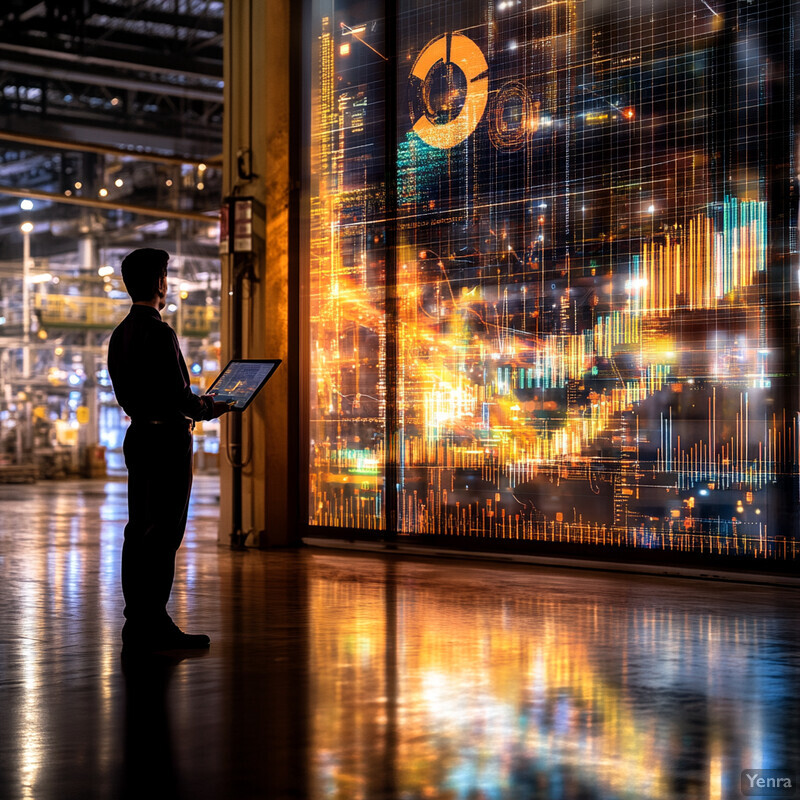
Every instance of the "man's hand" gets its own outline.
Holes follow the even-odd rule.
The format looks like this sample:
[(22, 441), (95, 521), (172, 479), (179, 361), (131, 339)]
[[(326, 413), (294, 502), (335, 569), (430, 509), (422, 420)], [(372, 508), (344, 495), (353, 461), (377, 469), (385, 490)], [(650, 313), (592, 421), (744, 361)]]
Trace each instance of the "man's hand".
[(212, 414), (211, 419), (215, 419), (232, 410), (233, 406), (233, 402), (223, 402), (214, 400), (212, 406)]
[(233, 403), (229, 402), (213, 401), (213, 420), (232, 410), (233, 408)]

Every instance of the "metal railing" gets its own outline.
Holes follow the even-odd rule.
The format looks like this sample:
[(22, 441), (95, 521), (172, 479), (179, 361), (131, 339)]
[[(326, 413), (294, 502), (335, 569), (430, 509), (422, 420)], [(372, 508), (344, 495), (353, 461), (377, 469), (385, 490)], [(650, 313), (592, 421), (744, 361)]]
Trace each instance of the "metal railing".
[(57, 295), (35, 296), (34, 305), (41, 324), (45, 327), (96, 329), (112, 329), (126, 316), (130, 304), (128, 301), (81, 296)]
[[(130, 301), (99, 297), (56, 295), (35, 296), (34, 305), (41, 324), (46, 328), (72, 328), (106, 330), (113, 329), (126, 315), (130, 306)], [(212, 306), (184, 306), (180, 313), (180, 327), (179, 334), (189, 336), (204, 336), (219, 328), (219, 308)], [(165, 314), (165, 319), (177, 329), (179, 322), (177, 313)]]

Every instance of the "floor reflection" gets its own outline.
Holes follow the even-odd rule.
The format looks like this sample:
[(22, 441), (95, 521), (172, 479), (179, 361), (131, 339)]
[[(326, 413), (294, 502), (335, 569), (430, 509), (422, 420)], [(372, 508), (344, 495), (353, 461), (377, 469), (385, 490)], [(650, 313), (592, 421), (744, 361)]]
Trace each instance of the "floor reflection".
[(217, 546), (218, 505), (215, 483), (201, 480), (196, 488), (186, 540), (179, 556), (172, 615), (190, 630), (211, 635), (211, 651), (201, 658), (123, 662), (120, 658), (121, 596), (117, 571), (126, 514), (124, 484), (97, 481), (0, 488), (0, 799), (48, 800), (166, 796), (193, 800), (286, 799), (339, 800), (681, 800), (738, 798), (741, 769), (798, 768), (800, 657), (797, 590), (442, 560), (393, 559), (320, 550), (236, 552)]
[(176, 797), (179, 792), (179, 782), (175, 764), (172, 729), (167, 705), (169, 685), (179, 661), (160, 654), (150, 654), (143, 656), (122, 655), (121, 662), (126, 687), (124, 746), (124, 774), (121, 793), (123, 798), (160, 797)]
[[(315, 797), (557, 798), (725, 798), (738, 796), (740, 770), (751, 767), (776, 768), (797, 762), (797, 680), (796, 595), (783, 615), (769, 603), (747, 603), (751, 588), (718, 587), (703, 583), (526, 571), (437, 563), (383, 563), (355, 557), (315, 554), (310, 583), (314, 785)], [(392, 786), (386, 786), (386, 762), (392, 762)]]

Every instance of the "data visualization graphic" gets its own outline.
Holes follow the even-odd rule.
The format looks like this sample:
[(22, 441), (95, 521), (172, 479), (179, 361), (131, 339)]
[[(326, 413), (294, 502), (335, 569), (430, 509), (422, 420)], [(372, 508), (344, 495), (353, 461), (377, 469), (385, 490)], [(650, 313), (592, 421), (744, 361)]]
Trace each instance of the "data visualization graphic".
[[(317, 4), (312, 59), (310, 285), (310, 522), (319, 527), (454, 540), (554, 544), (592, 553), (632, 550), (747, 559), (747, 563), (792, 562), (799, 556), (796, 200), (793, 191), (794, 158), (792, 5), (767, 2), (665, 2), (654, 5), (604, 0), (397, 3), (396, 52), (387, 54), (382, 4), (325, 1)], [(396, 59), (397, 86), (387, 92), (387, 59)]]

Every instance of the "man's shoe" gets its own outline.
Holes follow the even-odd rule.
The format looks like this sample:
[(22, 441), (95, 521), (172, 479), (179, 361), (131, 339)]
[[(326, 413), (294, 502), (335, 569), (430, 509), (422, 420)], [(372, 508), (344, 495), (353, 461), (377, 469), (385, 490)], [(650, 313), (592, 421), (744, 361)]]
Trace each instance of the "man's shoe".
[(203, 634), (186, 634), (173, 624), (169, 628), (139, 630), (131, 629), (126, 622), (122, 632), (123, 649), (127, 651), (135, 650), (146, 651), (205, 649), (210, 647), (210, 638)]
[(210, 639), (207, 635), (201, 634), (189, 634), (185, 633), (175, 626), (173, 630), (170, 631), (165, 635), (155, 638), (156, 645), (153, 649), (165, 650), (180, 649), (206, 649), (210, 647)]

